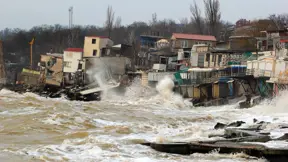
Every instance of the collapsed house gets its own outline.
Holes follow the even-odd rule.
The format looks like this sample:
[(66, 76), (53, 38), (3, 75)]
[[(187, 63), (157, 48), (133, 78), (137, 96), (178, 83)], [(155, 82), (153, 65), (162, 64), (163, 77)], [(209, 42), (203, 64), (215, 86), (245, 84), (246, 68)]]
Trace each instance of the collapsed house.
[[(49, 96), (50, 97), (59, 97), (63, 93), (67, 95), (69, 99), (86, 100), (93, 100), (98, 99), (103, 88), (108, 89), (118, 87), (128, 71), (133, 69), (130, 59), (125, 56), (129, 50), (129, 46), (125, 45), (119, 45), (113, 46), (113, 41), (106, 37), (90, 36), (85, 38), (84, 48), (68, 48), (62, 53), (48, 53), (45, 55), (41, 55), (41, 59), (39, 63), (39, 71), (27, 69), (23, 69), (20, 77), (18, 83), (25, 85), (29, 87), (33, 87), (32, 91), (36, 91)], [(105, 87), (102, 86), (104, 82)]]

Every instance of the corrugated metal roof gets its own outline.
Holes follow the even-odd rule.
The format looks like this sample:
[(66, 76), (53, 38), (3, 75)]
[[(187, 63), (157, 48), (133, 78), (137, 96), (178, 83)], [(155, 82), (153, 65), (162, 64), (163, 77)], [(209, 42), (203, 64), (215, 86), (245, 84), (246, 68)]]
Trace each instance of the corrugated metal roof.
[(207, 35), (203, 35), (191, 34), (177, 33), (173, 33), (173, 35), (171, 35), (177, 39), (185, 39), (196, 40), (211, 41), (216, 41), (216, 40), (215, 36)]
[(63, 51), (76, 52), (83, 52), (83, 49), (81, 48), (68, 48), (65, 50)]

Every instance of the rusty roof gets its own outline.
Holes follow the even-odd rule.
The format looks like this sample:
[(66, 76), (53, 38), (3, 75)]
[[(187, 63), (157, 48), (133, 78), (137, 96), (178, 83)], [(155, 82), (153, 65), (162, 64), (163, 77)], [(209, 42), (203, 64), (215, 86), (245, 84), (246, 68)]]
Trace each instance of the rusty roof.
[(176, 38), (177, 39), (183, 39), (196, 40), (211, 41), (216, 41), (216, 40), (215, 36), (207, 35), (203, 35), (191, 34), (177, 33), (173, 33), (172, 37)]
[(63, 51), (76, 52), (83, 52), (83, 49), (81, 48), (68, 48), (65, 50)]

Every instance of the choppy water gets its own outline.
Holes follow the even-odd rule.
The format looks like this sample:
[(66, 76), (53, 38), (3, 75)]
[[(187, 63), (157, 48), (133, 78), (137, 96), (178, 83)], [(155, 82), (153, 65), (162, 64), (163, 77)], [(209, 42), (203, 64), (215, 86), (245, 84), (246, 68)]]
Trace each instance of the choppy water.
[[(212, 133), (218, 133), (222, 130), (213, 130), (214, 125), (218, 122), (231, 122), (237, 120), (243, 120), (249, 123), (253, 123), (253, 118), (273, 122), (265, 128), (274, 132), (273, 135), (278, 136), (286, 131), (279, 132), (278, 125), (282, 123), (287, 123), (287, 96), (285, 92), (283, 96), (277, 98), (273, 104), (264, 103), (252, 109), (246, 110), (242, 110), (236, 109), (237, 105), (231, 105), (219, 107), (203, 108), (194, 108), (186, 102), (181, 97), (172, 94), (168, 91), (162, 90), (166, 87), (158, 87), (162, 94), (158, 94), (152, 90), (146, 88), (142, 88), (136, 84), (129, 88), (125, 95), (120, 97), (115, 95), (106, 94), (106, 98), (102, 101), (85, 103), (84, 102), (68, 101), (64, 99), (51, 99), (45, 98), (29, 93), (21, 95), (7, 90), (0, 90), (0, 161), (71, 161), (120, 162), (182, 162), (190, 161), (209, 162), (222, 161), (220, 162), (237, 161), (241, 162), (248, 161), (255, 161), (262, 162), (266, 159), (258, 159), (250, 157), (244, 154), (226, 155), (221, 155), (216, 152), (208, 154), (195, 154), (188, 156), (174, 155), (157, 152), (145, 146), (138, 144), (145, 141), (155, 141), (159, 142), (168, 141), (182, 141), (203, 140), (208, 139), (208, 135)], [(282, 143), (283, 147), (287, 147), (286, 143)]]

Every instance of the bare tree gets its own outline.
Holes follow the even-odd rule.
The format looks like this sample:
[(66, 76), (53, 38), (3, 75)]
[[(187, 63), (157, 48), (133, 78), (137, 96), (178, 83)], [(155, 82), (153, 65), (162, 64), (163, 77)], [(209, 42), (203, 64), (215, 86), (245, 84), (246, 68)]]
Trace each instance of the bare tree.
[(112, 6), (108, 6), (107, 11), (107, 16), (106, 18), (105, 27), (108, 32), (108, 36), (110, 39), (111, 35), (113, 29), (113, 26), (114, 22), (115, 14), (113, 10)]
[(121, 25), (122, 21), (121, 17), (118, 16), (115, 22), (114, 28), (115, 26), (115, 28), (119, 28), (123, 25)]
[(135, 35), (135, 31), (133, 30), (128, 33), (127, 41), (126, 39), (127, 44), (131, 45), (132, 47), (133, 52), (132, 53), (132, 58), (133, 56), (132, 61), (133, 67), (136, 63), (137, 53), (136, 45), (137, 47), (137, 40)]
[(282, 29), (287, 27), (288, 23), (288, 14), (282, 14), (278, 15), (272, 14), (274, 15), (270, 15), (269, 18), (271, 20), (274, 22), (278, 29)]
[(192, 5), (190, 5), (190, 11), (192, 15), (191, 20), (192, 18), (192, 22), (195, 26), (197, 30), (197, 33), (202, 34), (203, 34), (204, 21), (201, 15), (201, 11), (197, 4), (195, 0), (194, 0), (194, 4)]
[(127, 41), (126, 39), (127, 44), (132, 45), (133, 43), (133, 41), (134, 43), (136, 39), (134, 30), (133, 30), (128, 33)]
[(204, 0), (205, 9), (206, 19), (209, 29), (209, 33), (215, 36), (216, 37), (220, 36), (219, 35), (220, 20), (221, 18), (220, 5), (219, 0)]
[(232, 22), (225, 21), (221, 21), (221, 29), (219, 39), (219, 41), (223, 41), (226, 42), (232, 34), (234, 30), (234, 26), (235, 28), (234, 24), (230, 23)]
[(151, 26), (155, 26), (156, 25), (158, 21), (157, 17), (157, 13), (153, 13), (152, 16), (152, 21), (150, 22)]
[(182, 18), (178, 21), (180, 21), (180, 24), (178, 28), (182, 34), (183, 33), (187, 31), (186, 30), (189, 24), (189, 22), (188, 18)]
[(180, 21), (180, 23), (184, 25), (188, 25), (189, 23), (188, 18), (182, 18), (178, 21)]

